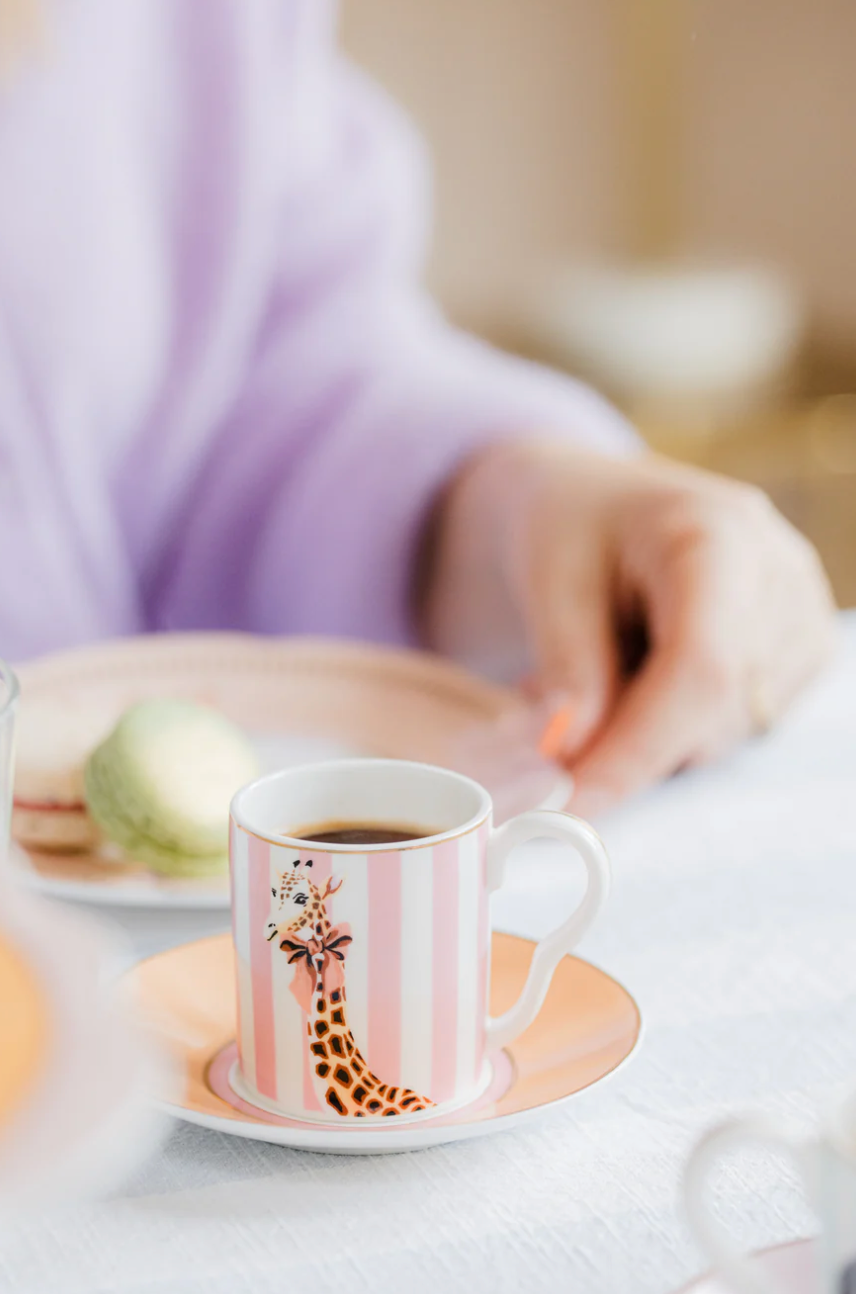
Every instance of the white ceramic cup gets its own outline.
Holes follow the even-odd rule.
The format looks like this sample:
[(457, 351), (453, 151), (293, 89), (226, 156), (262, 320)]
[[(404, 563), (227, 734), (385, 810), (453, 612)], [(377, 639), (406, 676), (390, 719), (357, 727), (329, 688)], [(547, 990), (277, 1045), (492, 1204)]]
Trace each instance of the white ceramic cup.
[(696, 1147), (687, 1165), (684, 1181), (685, 1203), (690, 1225), (699, 1243), (717, 1268), (739, 1294), (785, 1294), (784, 1287), (780, 1287), (748, 1260), (712, 1213), (707, 1200), (707, 1183), (710, 1172), (722, 1155), (755, 1144), (768, 1146), (791, 1157), (800, 1168), (811, 1205), (822, 1223), (818, 1246), (818, 1294), (856, 1294), (856, 1093), (836, 1109), (817, 1138), (802, 1138), (778, 1119), (760, 1113), (725, 1123), (709, 1132)]
[[(263, 1109), (307, 1120), (423, 1118), (469, 1102), (490, 1078), (489, 1054), (516, 1038), (538, 1014), (557, 964), (591, 926), (608, 892), (609, 864), (602, 842), (587, 824), (567, 814), (544, 810), (525, 813), (492, 830), (490, 796), (477, 782), (442, 768), (395, 760), (348, 760), (284, 770), (248, 785), (233, 798), (230, 844), (238, 1001), (238, 1063), (231, 1080), (238, 1094)], [(528, 979), (517, 1003), (496, 1020), (488, 1015), (490, 933), (488, 900), (503, 881), (506, 857), (515, 846), (541, 836), (560, 840), (581, 857), (589, 877), (586, 891), (575, 911), (535, 947)], [(426, 835), (398, 844), (312, 844), (298, 837), (323, 823), (410, 825)]]

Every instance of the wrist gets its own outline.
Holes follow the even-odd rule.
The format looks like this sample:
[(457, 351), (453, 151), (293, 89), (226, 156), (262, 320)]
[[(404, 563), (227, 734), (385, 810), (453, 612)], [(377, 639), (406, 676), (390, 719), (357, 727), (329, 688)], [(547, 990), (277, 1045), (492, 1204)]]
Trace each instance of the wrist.
[(454, 477), (438, 504), (428, 532), (423, 557), (418, 614), (425, 641), (432, 648), (477, 671), (509, 682), (519, 677), (526, 665), (527, 651), (519, 597), (526, 546), (527, 518), (545, 450), (530, 442), (508, 442), (487, 449), (471, 458)]

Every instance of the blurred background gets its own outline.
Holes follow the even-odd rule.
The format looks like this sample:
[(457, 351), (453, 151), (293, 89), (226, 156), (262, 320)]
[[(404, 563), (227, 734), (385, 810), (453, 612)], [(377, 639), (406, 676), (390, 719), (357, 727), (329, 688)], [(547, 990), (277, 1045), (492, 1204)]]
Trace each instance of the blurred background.
[(594, 382), (626, 408), (653, 447), (761, 485), (820, 548), (841, 605), (856, 605), (856, 277), (852, 244), (856, 227), (856, 93), (856, 5), (846, 0), (534, 0), (345, 0), (343, 34), (346, 50), (405, 105), (428, 140), (436, 169), (436, 227), (428, 282), (453, 319), (511, 349), (560, 365)]

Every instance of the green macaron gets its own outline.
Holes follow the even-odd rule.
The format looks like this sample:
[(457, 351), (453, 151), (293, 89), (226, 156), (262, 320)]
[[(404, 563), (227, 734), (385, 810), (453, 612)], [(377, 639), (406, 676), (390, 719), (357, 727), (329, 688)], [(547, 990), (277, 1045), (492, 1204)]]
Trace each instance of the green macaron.
[(128, 856), (164, 874), (192, 877), (214, 876), (228, 871), (228, 808), (233, 793), (259, 773), (256, 755), (241, 731), (216, 711), (186, 700), (158, 699), (138, 703), (125, 712), (108, 738), (90, 756), (85, 769), (85, 791), (88, 810), (107, 838), (120, 845)]

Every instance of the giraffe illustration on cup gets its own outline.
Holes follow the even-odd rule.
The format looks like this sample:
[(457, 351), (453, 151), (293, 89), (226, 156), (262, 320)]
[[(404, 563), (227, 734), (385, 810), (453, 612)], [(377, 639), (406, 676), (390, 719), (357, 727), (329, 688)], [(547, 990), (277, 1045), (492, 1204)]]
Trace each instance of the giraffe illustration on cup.
[(290, 990), (307, 1017), (307, 1037), (315, 1089), (320, 1101), (342, 1117), (396, 1116), (429, 1109), (435, 1102), (407, 1088), (394, 1087), (372, 1074), (348, 1026), (344, 964), (353, 937), (346, 922), (333, 927), (324, 901), (343, 885), (329, 877), (322, 891), (311, 878), (312, 859), (302, 864), (298, 858), (281, 876), (279, 888), (272, 887), (273, 902), (264, 937), (270, 942), (275, 938), (295, 970)]

